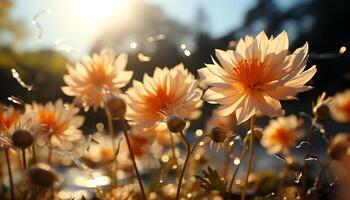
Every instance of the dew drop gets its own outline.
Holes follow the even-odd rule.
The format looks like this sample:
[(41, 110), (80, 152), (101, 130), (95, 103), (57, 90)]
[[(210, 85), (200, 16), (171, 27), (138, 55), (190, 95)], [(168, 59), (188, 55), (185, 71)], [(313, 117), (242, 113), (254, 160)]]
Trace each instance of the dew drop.
[(240, 162), (240, 157), (239, 159), (238, 157), (234, 159), (233, 164), (235, 165), (239, 165), (241, 161)]
[(295, 147), (298, 149), (302, 147), (302, 146), (308, 144), (306, 145), (311, 145), (312, 147), (312, 144), (310, 142), (306, 141), (302, 141)]
[(302, 172), (296, 172), (295, 175), (296, 177), (294, 181), (296, 183), (300, 183), (300, 180), (302, 176)]
[(306, 158), (305, 157), (305, 161), (317, 161), (318, 159), (318, 157), (316, 156), (311, 155), (309, 156)]

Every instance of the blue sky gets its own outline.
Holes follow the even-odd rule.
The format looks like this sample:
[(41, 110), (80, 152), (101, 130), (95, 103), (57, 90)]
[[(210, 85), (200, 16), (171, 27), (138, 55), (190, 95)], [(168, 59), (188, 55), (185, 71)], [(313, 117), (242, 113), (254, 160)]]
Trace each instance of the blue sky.
[[(22, 50), (46, 48), (61, 48), (65, 49), (70, 48), (72, 51), (68, 54), (73, 58), (79, 58), (81, 54), (86, 53), (106, 24), (108, 17), (103, 18), (97, 21), (86, 14), (92, 12), (83, 6), (80, 6), (83, 1), (99, 2), (104, 1), (112, 3), (115, 8), (113, 12), (118, 12), (118, 7), (129, 0), (29, 0), (15, 0), (15, 7), (12, 14), (14, 18), (23, 20), (26, 25), (29, 35), (25, 43), (19, 45), (18, 49)], [(208, 23), (206, 28), (213, 37), (219, 37), (223, 35), (233, 28), (239, 26), (242, 21), (244, 14), (249, 8), (253, 6), (256, 0), (220, 0), (216, 1), (210, 0), (145, 0), (148, 2), (160, 6), (168, 16), (184, 24), (189, 25), (195, 20), (196, 13), (199, 7), (203, 8), (207, 16)], [(41, 39), (37, 39), (39, 30), (32, 22), (33, 16), (39, 12), (50, 8), (51, 13), (47, 12), (43, 12), (37, 19), (37, 21), (43, 29), (43, 34)]]

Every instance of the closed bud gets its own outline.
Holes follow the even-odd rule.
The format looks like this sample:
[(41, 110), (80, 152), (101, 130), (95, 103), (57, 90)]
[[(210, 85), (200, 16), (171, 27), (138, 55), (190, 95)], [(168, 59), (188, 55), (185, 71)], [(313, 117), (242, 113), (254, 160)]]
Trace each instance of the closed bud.
[(113, 96), (108, 99), (106, 103), (106, 107), (109, 114), (115, 119), (119, 119), (124, 118), (126, 111), (126, 104), (122, 98)]
[(178, 116), (175, 115), (175, 116), (170, 117), (167, 122), (168, 129), (172, 132), (174, 133), (178, 133), (183, 131), (186, 125), (186, 121), (182, 118)]
[(31, 185), (38, 187), (52, 187), (56, 180), (57, 181), (58, 180), (58, 176), (52, 169), (49, 165), (42, 163), (40, 163), (28, 169), (26, 173), (28, 180), (29, 181)]
[(13, 133), (12, 138), (13, 144), (14, 146), (19, 148), (24, 149), (32, 145), (34, 141), (34, 137), (33, 137), (32, 133), (27, 130), (26, 130), (21, 129), (17, 130)]
[(330, 117), (331, 115), (330, 109), (328, 105), (327, 104), (324, 104), (320, 105), (318, 107), (314, 107), (313, 110), (314, 115), (318, 117), (320, 119), (325, 119)]
[(228, 131), (227, 131), (220, 127), (214, 127), (211, 131), (210, 136), (213, 141), (217, 143), (222, 143), (226, 140)]
[(349, 148), (350, 150), (350, 134), (344, 133), (340, 133), (335, 136), (331, 142), (327, 150), (327, 153), (332, 159), (337, 160), (341, 160), (346, 154), (348, 150)]

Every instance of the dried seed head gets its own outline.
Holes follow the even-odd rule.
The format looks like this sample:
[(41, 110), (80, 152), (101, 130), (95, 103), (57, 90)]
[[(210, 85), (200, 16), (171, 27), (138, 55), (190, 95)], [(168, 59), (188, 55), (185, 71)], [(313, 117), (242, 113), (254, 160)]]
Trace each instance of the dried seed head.
[(319, 107), (314, 107), (313, 111), (314, 115), (321, 119), (325, 119), (330, 117), (331, 115), (330, 109), (328, 105), (327, 104), (323, 104), (321, 105), (317, 106)]
[(220, 127), (214, 127), (211, 131), (210, 136), (213, 141), (217, 143), (223, 143), (226, 139), (228, 135), (228, 131), (227, 131)]
[(119, 119), (124, 118), (126, 111), (126, 104), (122, 98), (113, 96), (108, 99), (106, 103), (106, 107), (110, 115), (115, 119)]
[(32, 185), (34, 186), (41, 187), (52, 187), (56, 180), (57, 181), (58, 180), (58, 176), (57, 175), (48, 164), (40, 163), (28, 169), (26, 173), (27, 177)]
[(34, 138), (31, 132), (30, 132), (27, 130), (19, 129), (15, 131), (12, 136), (13, 145), (16, 147), (23, 149), (24, 149), (32, 145), (34, 141)]
[(327, 150), (327, 153), (332, 159), (337, 160), (341, 160), (343, 156), (345, 156), (348, 150), (349, 148), (350, 150), (350, 134), (344, 133), (339, 133), (341, 134), (337, 134), (333, 139)]
[(184, 130), (182, 129), (184, 129), (186, 125), (186, 121), (182, 118), (178, 116), (175, 115), (175, 116), (170, 117), (167, 122), (168, 129), (172, 132), (174, 133), (178, 133), (182, 131)]
[(259, 142), (261, 140), (263, 132), (263, 129), (259, 127), (254, 127), (254, 131), (253, 135), (254, 137), (254, 141), (258, 141)]

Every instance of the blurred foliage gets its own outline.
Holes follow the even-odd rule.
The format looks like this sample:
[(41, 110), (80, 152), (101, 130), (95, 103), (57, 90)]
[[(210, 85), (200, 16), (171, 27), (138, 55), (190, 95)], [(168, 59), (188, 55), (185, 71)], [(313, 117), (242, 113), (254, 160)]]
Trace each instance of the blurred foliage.
[[(13, 7), (13, 2), (10, 0), (0, 0), (0, 41), (1, 43), (5, 43), (7, 42), (11, 44), (11, 42), (16, 43), (24, 39), (26, 35), (24, 27), (22, 21), (12, 19), (10, 15), (10, 12)], [(8, 40), (10, 41), (5, 41)]]
[[(144, 73), (152, 74), (156, 66), (162, 67), (166, 66), (171, 67), (181, 62), (195, 75), (198, 69), (211, 62), (211, 56), (215, 54), (214, 50), (232, 48), (231, 41), (236, 41), (245, 34), (255, 34), (263, 30), (270, 34), (276, 34), (286, 29), (291, 39), (291, 51), (308, 40), (310, 47), (310, 60), (308, 67), (314, 64), (318, 65), (318, 72), (311, 83), (314, 89), (299, 96), (300, 101), (282, 102), (283, 106), (287, 109), (287, 114), (299, 110), (310, 112), (312, 103), (319, 94), (324, 91), (331, 95), (348, 87), (350, 76), (350, 63), (349, 54), (337, 55), (338, 50), (342, 45), (350, 47), (350, 30), (345, 25), (350, 16), (348, 0), (331, 1), (327, 0), (297, 0), (288, 2), (275, 0), (258, 0), (246, 14), (241, 26), (233, 29), (225, 35), (219, 38), (214, 38), (209, 35), (208, 18), (204, 9), (199, 7), (195, 14), (195, 21), (189, 26), (183, 25), (168, 17), (161, 8), (141, 0), (133, 0), (128, 3), (132, 9), (126, 16), (118, 17), (111, 22), (106, 30), (102, 30), (100, 35), (91, 49), (91, 52), (96, 52), (106, 47), (114, 49), (119, 53), (125, 52), (129, 53), (128, 68), (134, 71), (134, 79), (138, 80), (142, 79)], [(62, 98), (66, 100), (72, 100), (61, 92), (60, 88), (63, 84), (62, 76), (65, 72), (65, 65), (68, 60), (63, 55), (52, 50), (44, 50), (28, 52), (16, 52), (10, 47), (3, 46), (0, 50), (0, 76), (3, 83), (1, 89), (1, 100), (5, 101), (9, 95), (15, 95), (23, 98), (27, 101), (35, 100), (41, 102)], [(2, 0), (0, 4), (0, 42), (4, 34), (25, 35), (24, 28), (20, 22), (11, 18), (9, 14), (14, 5), (11, 0)], [(15, 67), (26, 83), (34, 84), (36, 90), (30, 93), (20, 86), (11, 76), (10, 67)], [(211, 114), (210, 109), (214, 106), (205, 104), (203, 111), (203, 119), (209, 118)], [(186, 56), (180, 47), (182, 43), (186, 44), (191, 52), (191, 56)], [(151, 60), (147, 62), (139, 61), (138, 53), (148, 56)], [(202, 127), (206, 120), (192, 122), (193, 128)], [(325, 53), (334, 53), (333, 57), (324, 59), (316, 56)], [(131, 49), (129, 45), (133, 41), (137, 42), (137, 49)]]
[(209, 165), (207, 171), (205, 170), (201, 171), (203, 172), (203, 176), (197, 175), (195, 176), (196, 178), (200, 183), (201, 187), (207, 191), (212, 191), (212, 190), (216, 191), (225, 192), (226, 190), (227, 184), (224, 179), (221, 178), (216, 170), (213, 170)]

